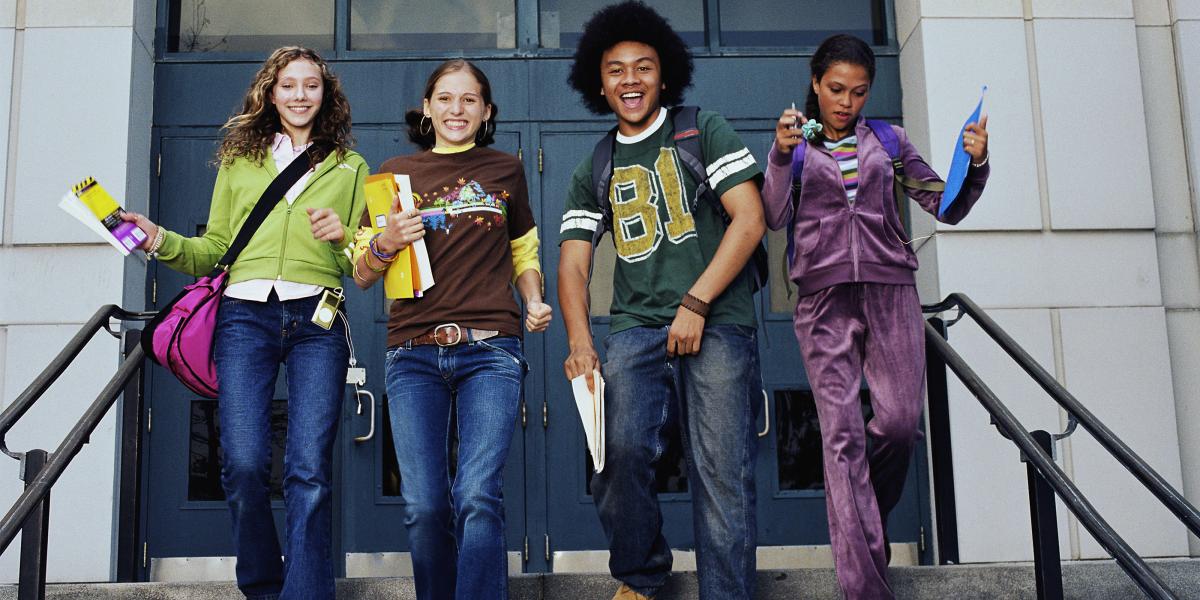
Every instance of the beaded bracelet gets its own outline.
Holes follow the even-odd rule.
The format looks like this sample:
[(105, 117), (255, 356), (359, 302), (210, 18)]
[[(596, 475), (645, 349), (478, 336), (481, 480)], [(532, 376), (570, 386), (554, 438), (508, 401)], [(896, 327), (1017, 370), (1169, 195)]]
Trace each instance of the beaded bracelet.
[(155, 237), (150, 247), (146, 252), (147, 256), (156, 257), (158, 252), (162, 245), (165, 239), (165, 231), (162, 227), (158, 227)]
[(990, 157), (990, 152), (983, 158), (983, 160), (978, 163), (973, 163), (975, 162), (969, 163), (971, 167), (979, 168), (987, 164)]

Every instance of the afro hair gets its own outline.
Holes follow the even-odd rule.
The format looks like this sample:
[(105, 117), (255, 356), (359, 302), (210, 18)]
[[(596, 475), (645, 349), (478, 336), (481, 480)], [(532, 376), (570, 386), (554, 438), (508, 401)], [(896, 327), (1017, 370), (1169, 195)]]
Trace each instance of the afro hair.
[(664, 88), (659, 100), (663, 106), (674, 106), (683, 102), (685, 90), (692, 85), (693, 61), (687, 45), (662, 16), (645, 4), (636, 0), (631, 0), (603, 8), (595, 13), (585, 25), (576, 50), (568, 81), (580, 95), (585, 106), (594, 113), (600, 115), (608, 114), (613, 111), (599, 91), (602, 87), (600, 62), (605, 51), (622, 42), (631, 41), (643, 43), (654, 48), (659, 57)]

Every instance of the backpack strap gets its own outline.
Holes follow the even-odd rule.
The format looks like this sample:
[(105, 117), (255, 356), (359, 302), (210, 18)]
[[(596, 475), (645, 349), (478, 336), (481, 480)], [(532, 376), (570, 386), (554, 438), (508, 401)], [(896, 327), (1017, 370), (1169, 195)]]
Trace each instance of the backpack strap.
[(592, 156), (592, 175), (593, 193), (602, 216), (601, 221), (594, 233), (592, 239), (593, 249), (597, 246), (604, 233), (612, 228), (612, 207), (609, 195), (611, 181), (613, 173), (613, 157), (615, 148), (617, 128), (613, 127), (609, 132), (596, 143)]
[(699, 106), (677, 106), (669, 109), (675, 134), (673, 139), (678, 157), (698, 185), (690, 207), (692, 214), (696, 211), (700, 198), (705, 198), (712, 203), (726, 224), (731, 220), (709, 182), (707, 168), (704, 163), (701, 142), (701, 133), (698, 127)]
[(792, 218), (787, 222), (787, 233), (786, 262), (789, 272), (791, 265), (794, 247), (794, 229), (799, 206), (803, 168), (807, 142), (800, 142), (793, 150), (791, 169), (792, 180), (791, 193), (791, 201), (793, 212)]
[(905, 174), (902, 159), (900, 155), (900, 147), (898, 138), (892, 126), (885, 121), (874, 119), (866, 119), (867, 124), (884, 147), (892, 161), (896, 183), (906, 189), (911, 189), (940, 192), (944, 190), (945, 186), (944, 182), (928, 182), (909, 177)]

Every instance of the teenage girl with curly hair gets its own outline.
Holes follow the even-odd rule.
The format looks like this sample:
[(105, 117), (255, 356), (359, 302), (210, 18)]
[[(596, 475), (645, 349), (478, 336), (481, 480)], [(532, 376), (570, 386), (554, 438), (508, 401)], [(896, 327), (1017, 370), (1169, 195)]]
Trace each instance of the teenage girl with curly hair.
[[(237, 114), (224, 125), (226, 134), (217, 154), (218, 171), (205, 234), (190, 238), (160, 227), (135, 212), (125, 215), (149, 235), (142, 248), (172, 269), (198, 276), (211, 271), (268, 185), (293, 160), (309, 161), (310, 168), (279, 201), (230, 268), (229, 283), (222, 298), (214, 338), (214, 357), (218, 375), (220, 442), (223, 452), (221, 479), (231, 513), (239, 590), (252, 599), (334, 599), (332, 545), (332, 455), (348, 360), (345, 318), (336, 319), (329, 330), (310, 321), (324, 289), (338, 287), (351, 270), (347, 249), (353, 233), (350, 227), (364, 211), (363, 185), (369, 167), (350, 147), (350, 109), (336, 76), (314, 51), (298, 47), (283, 47), (273, 52), (256, 74)], [(285, 545), (281, 549), (271, 510), (271, 404), (280, 362), (284, 364), (288, 383), (287, 418), (283, 484), (286, 518)]]

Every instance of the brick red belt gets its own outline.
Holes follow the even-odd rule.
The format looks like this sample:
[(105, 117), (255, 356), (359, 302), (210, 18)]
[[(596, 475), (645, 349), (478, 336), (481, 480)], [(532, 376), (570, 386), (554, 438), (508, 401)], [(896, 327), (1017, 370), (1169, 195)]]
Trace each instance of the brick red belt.
[(455, 323), (445, 323), (437, 326), (428, 332), (412, 338), (404, 344), (409, 345), (435, 345), (444, 347), (453, 346), (463, 343), (485, 340), (497, 336), (501, 332), (494, 330), (484, 330), (462, 327)]

